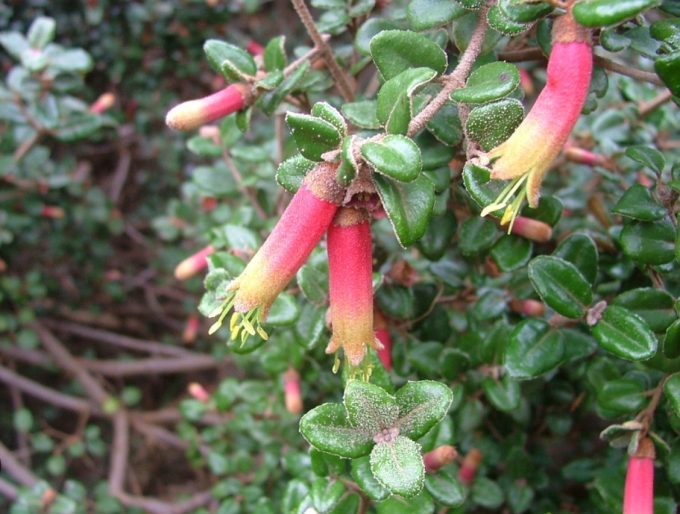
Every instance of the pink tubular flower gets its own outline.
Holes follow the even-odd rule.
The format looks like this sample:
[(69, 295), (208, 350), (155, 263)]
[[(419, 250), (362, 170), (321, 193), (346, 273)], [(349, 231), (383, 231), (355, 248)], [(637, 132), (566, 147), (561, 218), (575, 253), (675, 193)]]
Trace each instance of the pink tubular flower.
[(300, 375), (295, 369), (289, 368), (283, 376), (284, 397), (286, 409), (290, 414), (299, 415), (303, 410), (303, 404), (302, 400)]
[(201, 384), (196, 382), (193, 382), (188, 385), (188, 391), (191, 396), (202, 403), (208, 403), (210, 399), (210, 394), (206, 390)]
[(511, 228), (510, 233), (514, 234), (539, 243), (544, 243), (549, 241), (552, 236), (552, 227), (544, 222), (523, 216), (517, 216)]
[(174, 273), (177, 280), (185, 280), (193, 276), (207, 267), (207, 257), (215, 252), (214, 246), (209, 245), (187, 258), (181, 261), (176, 267)]
[(185, 131), (195, 129), (205, 124), (242, 109), (250, 104), (251, 96), (248, 84), (235, 83), (211, 95), (202, 98), (184, 102), (172, 108), (166, 115), (166, 124), (172, 129)]
[(465, 456), (459, 472), (459, 478), (462, 483), (469, 486), (473, 481), (483, 457), (481, 451), (473, 447)]
[(251, 54), (254, 56), (259, 56), (264, 54), (264, 47), (254, 40), (250, 40), (247, 44), (246, 46), (246, 50)]
[(628, 463), (625, 485), (623, 505), (623, 514), (653, 514), (654, 510), (653, 506), (654, 470), (655, 450), (652, 441), (645, 437), (639, 444), (637, 450), (634, 455), (629, 458)]
[(58, 206), (44, 205), (41, 209), (41, 216), (45, 218), (56, 219), (60, 219), (64, 218), (65, 214), (64, 209)]
[(113, 106), (115, 102), (116, 98), (113, 93), (107, 92), (99, 96), (95, 102), (91, 104), (89, 108), (90, 112), (96, 114), (100, 114), (104, 112)]
[(392, 369), (392, 356), (391, 358), (392, 342), (391, 337), (387, 327), (386, 321), (383, 316), (378, 310), (374, 310), (374, 330), (375, 336), (382, 345), (382, 348), (377, 349), (377, 354), (384, 367), (390, 372)]
[(423, 455), (423, 460), (426, 471), (431, 473), (437, 471), (446, 465), (454, 461), (457, 456), (457, 452), (453, 446), (449, 445), (442, 445)]
[(215, 333), (232, 307), (234, 311), (230, 321), (231, 337), (234, 341), (239, 335), (244, 343), (249, 335), (258, 334), (266, 340), (267, 335), (260, 325), (264, 320), (271, 305), (299, 270), (328, 228), (344, 196), (344, 190), (335, 182), (336, 165), (320, 162), (305, 178), (302, 185), (293, 198), (270, 235), (240, 275), (228, 285), (228, 292), (220, 306), (210, 317), (221, 314), (208, 333)]
[(367, 344), (377, 349), (382, 345), (375, 340), (373, 320), (372, 256), (370, 225), (368, 214), (363, 210), (348, 208), (342, 208), (337, 214), (331, 226), (328, 230), (329, 285), (332, 338), (326, 349), (326, 353), (334, 353), (342, 347), (350, 365), (356, 367), (363, 361)]
[(487, 156), (491, 161), (491, 179), (512, 181), (492, 204), (483, 209), (482, 216), (505, 208), (500, 224), (510, 223), (511, 227), (525, 199), (532, 208), (538, 205), (540, 183), (567, 140), (581, 112), (587, 95), (591, 77), (593, 57), (589, 30), (577, 24), (569, 11), (555, 21), (553, 29), (553, 44), (547, 67), (547, 82), (529, 113), (510, 138), (489, 152)]
[(187, 319), (182, 335), (182, 341), (186, 344), (190, 344), (194, 343), (198, 334), (199, 326), (199, 319), (196, 314), (192, 313)]

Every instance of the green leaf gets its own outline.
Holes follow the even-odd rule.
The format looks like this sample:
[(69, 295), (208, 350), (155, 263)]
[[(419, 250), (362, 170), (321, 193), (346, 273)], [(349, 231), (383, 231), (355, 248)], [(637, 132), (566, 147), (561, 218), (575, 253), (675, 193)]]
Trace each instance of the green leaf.
[(664, 332), (668, 327), (672, 323), (676, 320), (675, 303), (673, 296), (664, 290), (652, 288), (638, 288), (626, 291), (615, 298), (611, 305), (616, 305), (627, 309), (641, 317), (647, 324), (652, 331), (657, 333)]
[(343, 138), (347, 133), (347, 126), (345, 120), (338, 110), (336, 109), (327, 102), (316, 102), (311, 110), (311, 114), (326, 121), (335, 127)]
[(387, 81), (406, 71), (416, 68), (429, 68), (440, 74), (446, 70), (447, 64), (447, 55), (435, 42), (423, 35), (412, 31), (396, 30), (385, 30), (372, 38), (370, 44), (371, 55), (383, 79)]
[(554, 7), (548, 3), (544, 2), (529, 2), (522, 0), (499, 0), (498, 5), (505, 16), (510, 19), (517, 22), (531, 22), (549, 14), (553, 11)]
[(420, 67), (408, 69), (387, 81), (381, 88), (377, 96), (376, 114), (379, 121), (384, 125), (387, 132), (406, 134), (413, 111), (412, 98), (417, 89), (433, 79), (436, 75), (435, 71), (429, 68)]
[(320, 161), (322, 154), (338, 147), (341, 141), (341, 137), (337, 128), (332, 124), (320, 118), (310, 115), (288, 112), (286, 116), (286, 120), (300, 153), (306, 158), (315, 161)]
[(655, 71), (675, 96), (680, 96), (680, 51), (675, 51), (669, 54), (660, 56), (656, 58), (654, 67)]
[(418, 31), (422, 31), (441, 26), (450, 22), (455, 18), (467, 12), (461, 6), (450, 0), (412, 0), (407, 8), (407, 18), (412, 29)]
[(573, 234), (566, 238), (558, 245), (557, 249), (553, 252), (553, 256), (572, 263), (582, 274), (590, 284), (594, 283), (597, 276), (599, 259), (598, 252), (596, 245), (592, 238), (584, 234)]
[(381, 125), (376, 113), (377, 103), (375, 100), (365, 100), (356, 102), (344, 103), (341, 109), (346, 118), (357, 127), (367, 129), (378, 129)]
[(657, 203), (652, 197), (651, 193), (647, 188), (640, 184), (635, 184), (627, 190), (612, 209), (613, 213), (638, 220), (651, 222), (663, 218), (666, 214), (665, 208)]
[(663, 341), (663, 353), (666, 358), (674, 359), (680, 356), (680, 320), (675, 320), (667, 329)]
[(285, 51), (285, 36), (281, 36), (271, 39), (267, 44), (264, 51), (263, 60), (265, 69), (269, 72), (277, 70), (282, 71), (287, 64), (287, 59)]
[(331, 512), (338, 504), (345, 491), (345, 487), (343, 483), (337, 480), (318, 477), (312, 484), (310, 495), (313, 505), (318, 512)]
[(676, 416), (680, 416), (680, 373), (675, 373), (668, 378), (664, 385), (664, 393), (672, 409)]
[(583, 317), (592, 302), (592, 288), (583, 275), (573, 264), (558, 257), (544, 256), (538, 256), (529, 265), (529, 278), (534, 288), (545, 303), (558, 313), (566, 317), (576, 319)]
[(378, 386), (358, 380), (350, 380), (345, 388), (344, 397), (344, 404), (350, 424), (374, 435), (380, 431), (395, 426), (399, 413), (399, 408), (394, 397)]
[(479, 477), (475, 479), (470, 492), (472, 501), (485, 508), (493, 511), (497, 511), (503, 503), (504, 499), (503, 491), (497, 483), (485, 477)]
[(625, 308), (613, 305), (609, 305), (604, 311), (601, 318), (592, 329), (592, 333), (602, 348), (624, 359), (635, 361), (643, 361), (652, 357), (657, 349), (657, 340), (645, 321), (637, 315)]
[(49, 17), (39, 16), (32, 23), (28, 31), (27, 36), (28, 43), (32, 49), (42, 50), (47, 44), (51, 42), (54, 38), (56, 27), (56, 23), (54, 19)]
[(377, 514), (431, 514), (435, 511), (435, 506), (430, 495), (427, 491), (423, 490), (420, 494), (413, 498), (408, 499), (395, 495), (390, 496), (387, 500), (381, 502), (376, 505)]
[(489, 151), (508, 139), (523, 120), (524, 112), (522, 103), (514, 98), (501, 100), (477, 107), (471, 110), (466, 124), (466, 132), (471, 141), (477, 142), (484, 151)]
[(451, 97), (458, 102), (477, 104), (485, 103), (503, 98), (509, 95), (518, 87), (520, 79), (516, 65), (500, 61), (482, 65), (471, 73), (464, 88), (457, 89), (452, 93)]
[(660, 5), (661, 0), (583, 0), (578, 2), (574, 5), (573, 12), (574, 17), (578, 23), (587, 27), (597, 27), (618, 24), (628, 19), (636, 16), (647, 9)]
[(326, 403), (315, 408), (305, 414), (300, 421), (300, 431), (303, 437), (314, 447), (321, 451), (346, 458), (357, 458), (368, 454), (373, 446), (372, 436), (359, 428), (352, 427), (347, 419), (344, 407), (340, 404)]
[(222, 148), (210, 139), (197, 135), (190, 138), (187, 142), (187, 149), (191, 152), (200, 157), (217, 157), (222, 155)]
[(61, 122), (58, 129), (53, 134), (58, 140), (66, 142), (73, 142), (81, 140), (93, 135), (102, 128), (103, 124), (101, 117), (88, 113), (70, 116), (68, 119)]
[(292, 193), (296, 193), (303, 181), (307, 173), (312, 170), (315, 165), (314, 161), (308, 160), (300, 154), (296, 154), (282, 162), (279, 166), (276, 173), (276, 180), (283, 188)]
[(661, 174), (666, 164), (665, 159), (662, 153), (654, 148), (642, 145), (635, 145), (633, 146), (628, 146), (625, 151), (625, 155), (646, 167), (656, 172), (657, 175)]
[(410, 182), (416, 179), (422, 170), (422, 161), (419, 147), (410, 138), (400, 135), (388, 135), (377, 142), (367, 142), (361, 146), (361, 152), (363, 156), (372, 166), (376, 171), (394, 179), (404, 182)]
[(466, 190), (478, 206), (481, 208), (485, 207), (495, 201), (505, 186), (504, 181), (494, 180), (490, 180), (490, 170), (486, 168), (468, 162), (465, 166), (463, 172), (463, 180)]
[(646, 401), (644, 395), (644, 385), (639, 381), (632, 378), (622, 378), (608, 381), (597, 392), (597, 402), (600, 407), (609, 413), (616, 415), (631, 414), (641, 409), (644, 405)]
[(371, 471), (378, 482), (393, 493), (408, 498), (416, 496), (423, 489), (424, 477), (424, 466), (420, 451), (420, 445), (409, 439), (400, 435), (390, 442), (379, 443), (372, 450), (370, 456)]
[(404, 247), (409, 246), (422, 237), (425, 232), (432, 213), (435, 197), (433, 184), (426, 176), (421, 174), (416, 180), (408, 183), (397, 182), (379, 175), (374, 176), (375, 184), (382, 203), (399, 242)]
[(522, 23), (511, 19), (502, 11), (498, 5), (491, 6), (487, 12), (487, 22), (491, 28), (500, 33), (507, 36), (516, 36), (523, 33), (531, 28), (532, 24), (530, 23)]
[(625, 254), (638, 263), (657, 265), (668, 263), (674, 259), (676, 234), (673, 226), (667, 218), (654, 222), (632, 222), (624, 226), (619, 238)]
[(425, 257), (432, 261), (441, 259), (448, 248), (456, 230), (456, 222), (455, 217), (448, 211), (445, 215), (434, 217), (429, 224), (426, 232), (418, 243), (418, 247)]
[(519, 385), (515, 380), (506, 374), (501, 381), (497, 380), (491, 377), (487, 377), (483, 379), (481, 384), (485, 394), (490, 403), (497, 409), (503, 412), (512, 412), (518, 408), (521, 400), (521, 393)]
[(516, 270), (526, 265), (529, 261), (531, 257), (533, 249), (533, 243), (529, 240), (524, 238), (511, 235), (504, 235), (496, 242), (491, 251), (491, 255), (501, 271), (507, 272)]
[(439, 382), (427, 380), (409, 382), (397, 391), (395, 396), (399, 409), (399, 416), (398, 425), (400, 434), (412, 439), (418, 439), (424, 435), (446, 415), (453, 399), (453, 393), (449, 387)]
[(425, 487), (427, 490), (437, 502), (448, 507), (457, 507), (463, 504), (466, 494), (463, 486), (460, 481), (442, 470), (435, 474), (427, 474), (425, 478)]
[(474, 216), (465, 220), (461, 225), (459, 236), (459, 248), (463, 255), (470, 256), (474, 256), (479, 255), (488, 250), (492, 247), (500, 235), (500, 232), (494, 222), (487, 218), (483, 218), (478, 216)]
[(505, 347), (504, 366), (511, 377), (522, 380), (534, 378), (553, 369), (562, 362), (564, 355), (564, 347), (563, 338), (560, 332), (551, 330), (549, 324), (544, 321), (536, 319), (529, 319), (520, 323), (511, 334), (509, 344)]
[(17, 60), (21, 60), (22, 56), (30, 47), (28, 42), (24, 35), (18, 32), (13, 31), (9, 32), (0, 32), (0, 43), (11, 56)]
[(79, 49), (72, 49), (62, 50), (50, 54), (49, 59), (49, 63), (50, 67), (66, 72), (77, 73), (85, 73), (91, 70), (93, 66), (93, 61), (90, 55), (83, 50), (78, 48)]
[(307, 60), (281, 81), (279, 85), (273, 90), (261, 95), (257, 101), (257, 105), (268, 115), (273, 114), (276, 109), (286, 96), (296, 89), (310, 70), (310, 64)]
[(381, 501), (390, 496), (390, 492), (386, 489), (376, 480), (371, 471), (370, 462), (370, 457), (366, 456), (357, 459), (353, 459), (351, 465), (351, 475), (353, 479), (361, 488), (364, 493), (373, 501)]
[(463, 138), (463, 132), (457, 106), (453, 102), (447, 101), (443, 106), (428, 123), (426, 127), (437, 140), (446, 145), (454, 147), (459, 145)]
[(247, 76), (254, 76), (258, 70), (255, 61), (249, 53), (241, 48), (225, 42), (214, 39), (209, 39), (204, 44), (203, 48), (207, 58), (211, 66), (216, 72), (220, 73), (228, 80), (232, 82), (236, 82), (247, 78)]

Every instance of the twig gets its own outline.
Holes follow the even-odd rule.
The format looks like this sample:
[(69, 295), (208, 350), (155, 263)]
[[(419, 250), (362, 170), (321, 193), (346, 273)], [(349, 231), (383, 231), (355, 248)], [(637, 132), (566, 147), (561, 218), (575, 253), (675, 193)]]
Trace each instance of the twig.
[(662, 86), (664, 84), (658, 76), (654, 73), (640, 70), (629, 65), (620, 63), (598, 55), (594, 55), (594, 63), (608, 70), (639, 80)]
[(541, 49), (537, 47), (524, 48), (524, 49), (501, 52), (498, 55), (498, 59), (507, 62), (521, 62), (528, 61), (545, 60), (546, 58)]
[(473, 66), (474, 62), (481, 50), (486, 32), (487, 28), (486, 15), (486, 8), (480, 12), (479, 20), (471, 37), (469, 44), (461, 56), (458, 64), (451, 74), (446, 77), (444, 87), (430, 103), (416, 116), (409, 123), (407, 134), (410, 138), (423, 129), (428, 122), (444, 105), (449, 99), (451, 92), (458, 88), (462, 87)]
[(36, 131), (31, 137), (23, 141), (19, 147), (18, 146), (12, 157), (14, 163), (18, 163), (39, 140), (41, 136), (41, 133)]
[(659, 382), (653, 391), (650, 402), (646, 408), (639, 413), (636, 419), (641, 422), (643, 427), (640, 435), (640, 439), (644, 438), (649, 431), (654, 415), (656, 409), (660, 401), (666, 381), (670, 378), (670, 375), (665, 375)]
[(673, 95), (670, 90), (665, 90), (654, 98), (648, 101), (641, 101), (638, 105), (639, 115), (643, 117), (650, 113), (671, 99)]
[(295, 10), (313, 42), (315, 46), (321, 50), (321, 54), (328, 69), (336, 84), (341, 95), (345, 101), (352, 101), (355, 97), (348, 77), (338, 64), (331, 48), (318, 31), (311, 14), (304, 0), (290, 0)]
[(5, 480), (0, 477), (0, 494), (11, 501), (15, 501), (18, 497), (18, 492), (16, 486)]
[(111, 186), (110, 197), (113, 203), (117, 204), (122, 190), (127, 179), (129, 172), (132, 159), (131, 152), (126, 149), (127, 148), (121, 147), (119, 157), (113, 176)]
[(14, 455), (5, 445), (0, 442), (0, 462), (2, 462), (2, 469), (5, 471), (20, 484), (29, 487), (34, 486), (39, 480), (33, 473), (19, 462)]
[[(283, 73), (284, 77), (288, 77), (292, 72), (305, 62), (313, 60), (316, 56), (320, 54), (322, 50), (318, 47), (314, 47), (303, 55), (294, 61), (284, 68)], [(330, 41), (330, 36), (323, 34), (321, 37), (324, 42)]]
[(223, 158), (237, 185), (237, 186), (242, 193), (246, 195), (257, 214), (263, 220), (267, 219), (267, 214), (259, 203), (255, 194), (250, 187), (244, 185), (242, 176), (240, 173), (227, 149), (223, 149)]

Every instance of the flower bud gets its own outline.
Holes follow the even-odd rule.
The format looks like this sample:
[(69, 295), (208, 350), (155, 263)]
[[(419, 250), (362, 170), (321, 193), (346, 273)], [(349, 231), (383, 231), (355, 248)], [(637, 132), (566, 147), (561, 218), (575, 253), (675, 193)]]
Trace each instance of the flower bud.
[(510, 231), (511, 233), (539, 243), (546, 243), (552, 238), (552, 227), (545, 222), (522, 216), (517, 216), (515, 219)]
[(196, 314), (192, 313), (187, 319), (182, 335), (182, 339), (185, 344), (189, 344), (194, 343), (196, 339), (198, 334), (199, 326), (199, 319)]
[(116, 100), (115, 94), (108, 92), (99, 96), (95, 102), (90, 105), (89, 111), (95, 114), (100, 114), (104, 112), (113, 106)]
[(457, 452), (453, 446), (449, 445), (442, 445), (427, 453), (423, 457), (423, 459), (426, 471), (432, 473), (437, 471), (455, 460), (457, 456)]
[(376, 309), (374, 309), (374, 328), (375, 336), (382, 344), (382, 348), (377, 349), (377, 354), (384, 367), (390, 372), (392, 369), (392, 359), (391, 355), (392, 347), (392, 342), (390, 334), (388, 330), (386, 321), (383, 315)]
[(259, 56), (264, 54), (264, 47), (257, 42), (253, 40), (251, 40), (247, 43), (246, 48), (246, 50), (251, 54), (254, 56)]
[(196, 382), (193, 382), (188, 385), (188, 391), (191, 396), (195, 399), (203, 403), (208, 403), (210, 399), (210, 395), (202, 385)]
[(207, 267), (207, 257), (215, 252), (214, 246), (210, 245), (201, 250), (180, 262), (176, 267), (174, 273), (176, 280), (185, 280), (193, 276)]
[(629, 457), (627, 469), (624, 493), (623, 510), (623, 514), (653, 514), (654, 510), (653, 502), (655, 449), (652, 441), (648, 438), (644, 438), (639, 442), (637, 450), (633, 456)]
[(482, 452), (475, 448), (472, 448), (465, 456), (459, 472), (459, 478), (462, 483), (466, 485), (470, 485), (474, 479), (483, 457)]
[(526, 299), (522, 300), (516, 299), (511, 299), (510, 306), (513, 311), (530, 317), (539, 317), (544, 315), (545, 311), (545, 305), (540, 301), (533, 299)]
[(298, 415), (303, 412), (303, 404), (301, 392), (301, 383), (299, 374), (294, 368), (290, 368), (283, 374), (283, 379), (284, 397), (286, 409), (290, 414)]
[(65, 214), (63, 208), (56, 206), (43, 205), (40, 215), (45, 218), (54, 219), (60, 219), (64, 218)]
[(172, 108), (166, 115), (166, 124), (172, 129), (185, 131), (192, 130), (232, 113), (240, 110), (249, 105), (251, 98), (248, 85), (241, 83), (235, 83), (211, 95), (198, 99), (184, 102)]

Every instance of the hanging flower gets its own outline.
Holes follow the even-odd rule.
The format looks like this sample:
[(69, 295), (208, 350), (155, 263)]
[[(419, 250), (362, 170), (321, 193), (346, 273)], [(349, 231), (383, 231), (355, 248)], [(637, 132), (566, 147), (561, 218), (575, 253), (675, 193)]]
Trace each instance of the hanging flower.
[(171, 129), (186, 131), (195, 129), (205, 124), (242, 109), (250, 104), (251, 95), (249, 86), (241, 83), (235, 83), (211, 95), (198, 99), (186, 101), (172, 108), (166, 115), (166, 123)]
[(383, 365), (388, 371), (392, 371), (392, 358), (391, 354), (392, 346), (392, 342), (390, 334), (388, 330), (386, 321), (383, 315), (376, 309), (374, 311), (374, 328), (375, 336), (382, 345), (382, 348), (378, 349), (377, 353), (379, 358)]
[(654, 510), (653, 505), (653, 491), (655, 450), (652, 442), (649, 438), (644, 438), (639, 442), (637, 450), (634, 455), (629, 457), (624, 491), (623, 514), (653, 514)]
[(356, 367), (361, 363), (366, 353), (366, 347), (371, 346), (377, 349), (383, 346), (375, 339), (373, 321), (372, 256), (371, 237), (368, 213), (362, 209), (343, 208), (339, 210), (328, 231), (329, 285), (332, 338), (326, 349), (326, 353), (334, 353), (342, 347), (350, 365)]
[(482, 216), (505, 208), (500, 224), (510, 223), (510, 229), (525, 199), (532, 208), (538, 206), (539, 188), (544, 176), (567, 140), (581, 112), (587, 96), (592, 70), (592, 50), (589, 30), (579, 25), (569, 11), (554, 22), (552, 40), (553, 44), (548, 63), (546, 84), (529, 113), (509, 139), (489, 152), (487, 156), (491, 162), (491, 179), (512, 180), (494, 202), (482, 210)]
[(299, 373), (293, 368), (289, 368), (283, 375), (283, 380), (284, 398), (286, 409), (290, 414), (298, 415), (302, 413), (303, 409), (303, 404), (301, 390), (301, 381)]
[(216, 251), (212, 245), (209, 245), (183, 260), (175, 267), (174, 273), (176, 280), (185, 280), (193, 276), (207, 267), (207, 258)]
[(308, 174), (272, 232), (241, 274), (227, 286), (228, 293), (220, 306), (212, 315), (221, 315), (208, 332), (213, 333), (220, 328), (227, 314), (233, 309), (230, 325), (232, 341), (240, 337), (243, 343), (249, 335), (259, 334), (265, 340), (268, 336), (261, 326), (271, 305), (304, 263), (329, 226), (344, 195), (344, 190), (335, 182), (336, 165), (321, 162)]

